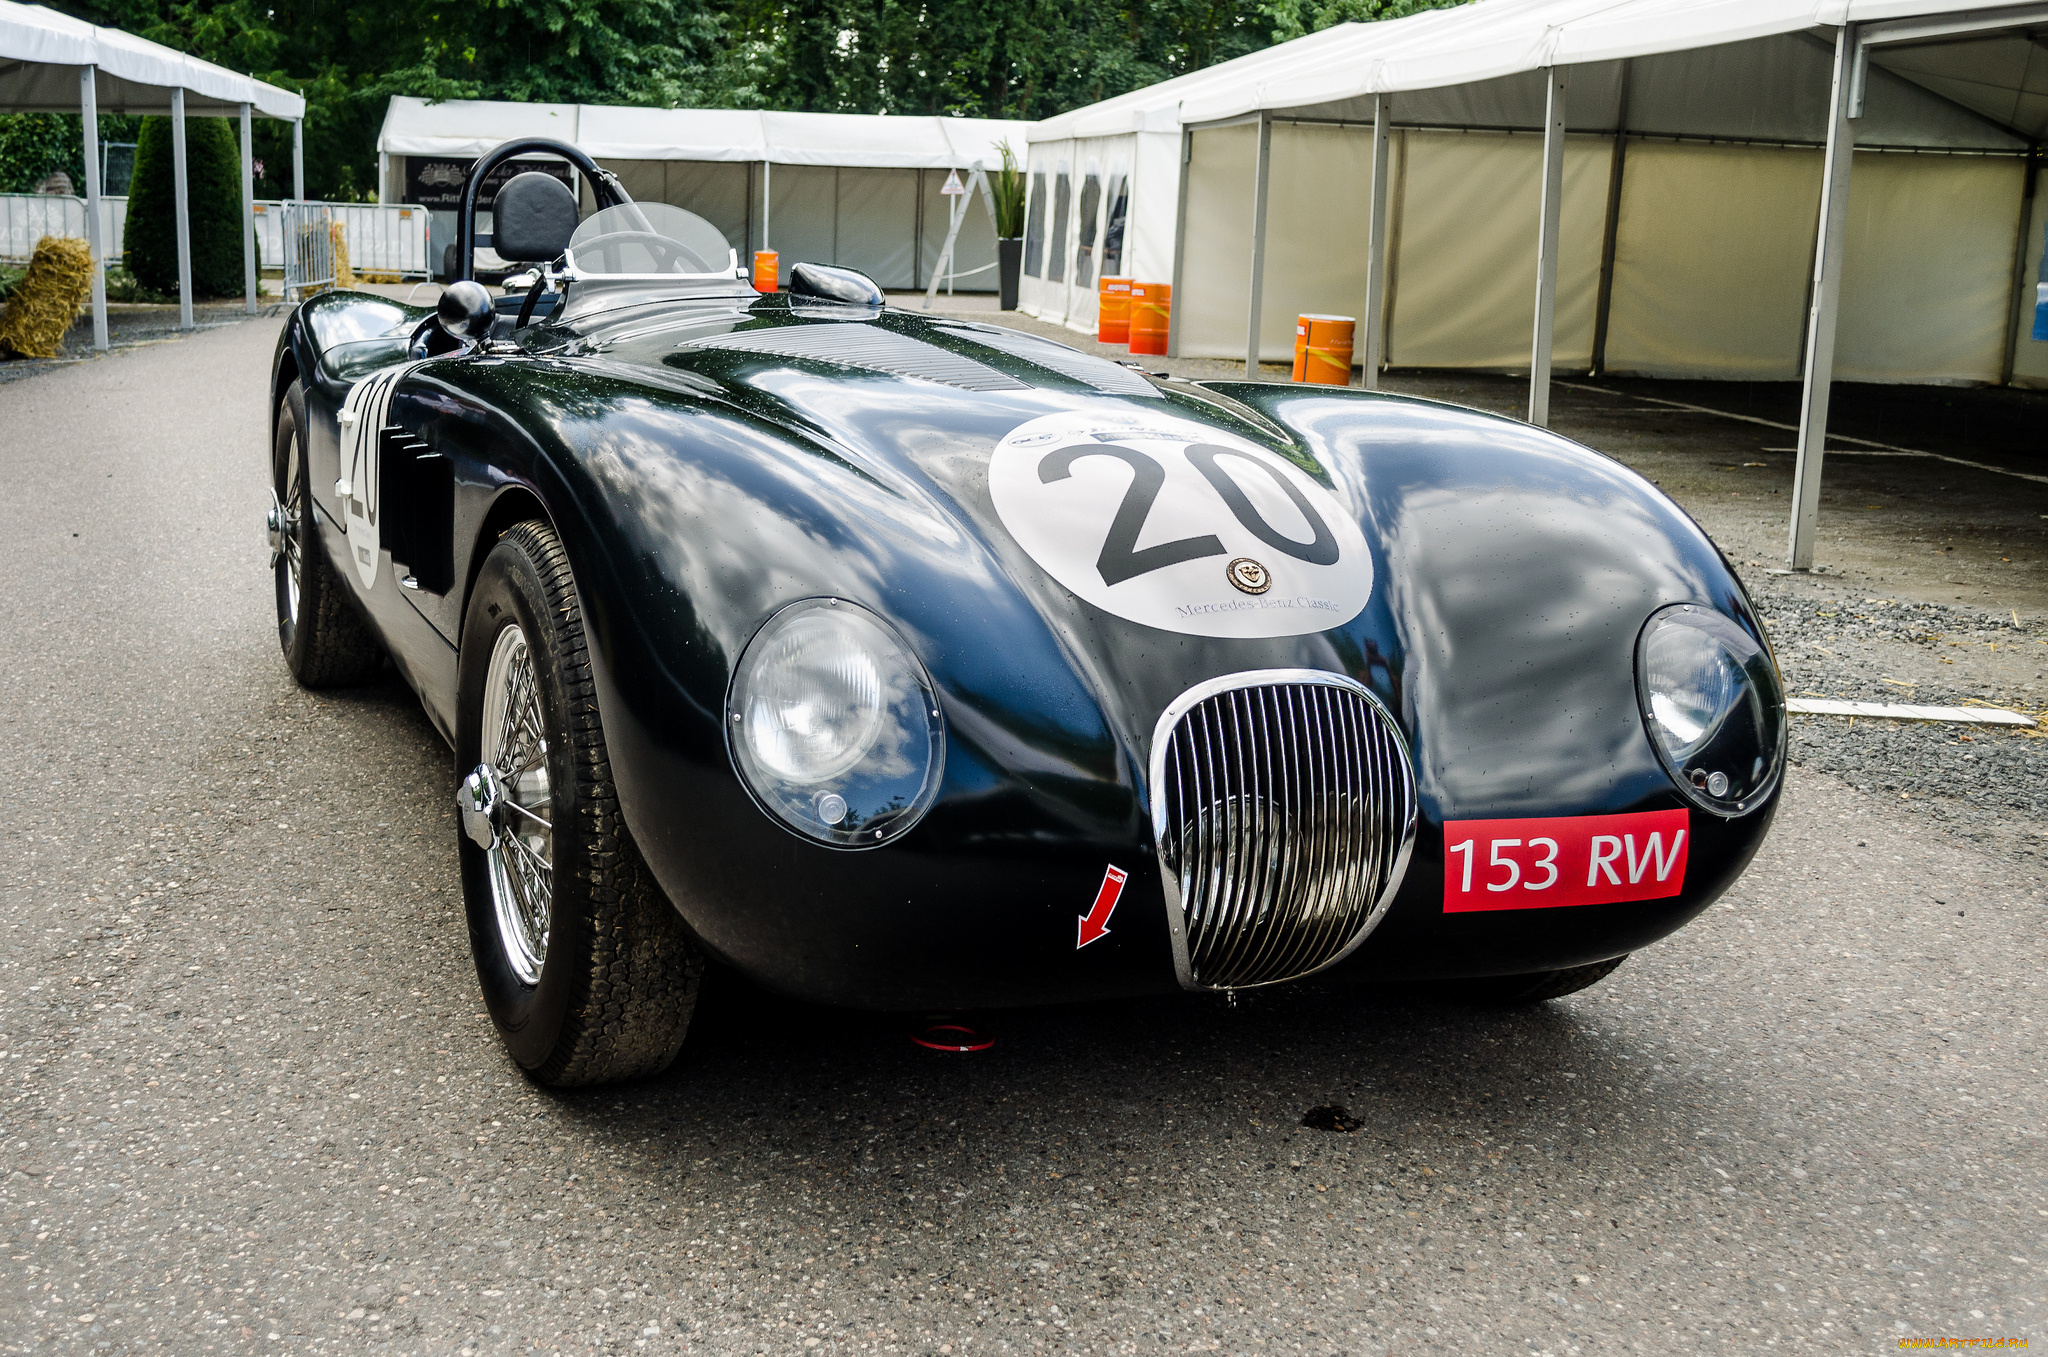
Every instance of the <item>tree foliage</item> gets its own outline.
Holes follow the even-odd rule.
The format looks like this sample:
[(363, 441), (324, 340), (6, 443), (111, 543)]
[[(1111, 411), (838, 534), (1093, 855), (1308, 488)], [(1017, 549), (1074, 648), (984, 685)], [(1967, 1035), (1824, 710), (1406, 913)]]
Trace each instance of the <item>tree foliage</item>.
[[(186, 121), (188, 207), (194, 295), (204, 297), (238, 295), (244, 289), (239, 146), (234, 124), (226, 118), (190, 117)], [(172, 134), (169, 118), (143, 118), (125, 228), (125, 266), (145, 286), (170, 295), (178, 288)]]
[[(308, 196), (339, 199), (366, 197), (375, 183), (375, 141), (390, 95), (662, 106), (767, 107), (813, 111), (1041, 118), (1208, 66), (1336, 23), (1391, 17), (1457, 0), (1270, 0), (1250, 5), (1214, 0), (714, 0), (357, 0), (48, 0), (58, 10), (130, 32), (303, 93), (308, 101), (305, 150)], [(259, 197), (290, 194), (290, 128), (266, 120), (255, 131)]]

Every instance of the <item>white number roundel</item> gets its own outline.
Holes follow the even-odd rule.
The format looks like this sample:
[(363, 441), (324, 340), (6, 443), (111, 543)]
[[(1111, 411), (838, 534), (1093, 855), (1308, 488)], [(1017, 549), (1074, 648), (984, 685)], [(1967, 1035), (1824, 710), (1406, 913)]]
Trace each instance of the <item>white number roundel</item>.
[(1334, 495), (1282, 457), (1224, 431), (1171, 417), (1115, 411), (1070, 411), (1038, 417), (1017, 427), (996, 446), (990, 465), (990, 491), (1002, 524), (1036, 563), (1072, 592), (1109, 613), (1162, 630), (1209, 637), (1252, 638), (1306, 634), (1341, 626), (1357, 616), (1370, 598), (1373, 575), (1363, 535), (1351, 514)]

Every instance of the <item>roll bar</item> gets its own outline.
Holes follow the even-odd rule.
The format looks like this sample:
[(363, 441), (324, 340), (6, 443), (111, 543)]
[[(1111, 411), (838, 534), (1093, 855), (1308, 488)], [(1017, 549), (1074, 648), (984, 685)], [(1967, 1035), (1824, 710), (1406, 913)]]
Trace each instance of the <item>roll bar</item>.
[(536, 151), (548, 152), (563, 158), (589, 178), (600, 209), (629, 204), (633, 201), (616, 176), (601, 167), (587, 153), (570, 144), (546, 137), (526, 137), (504, 142), (484, 154), (474, 164), (464, 184), (458, 215), (455, 272), (450, 282), (473, 278), (476, 241), (475, 216), (477, 196), (485, 176), (505, 160)]

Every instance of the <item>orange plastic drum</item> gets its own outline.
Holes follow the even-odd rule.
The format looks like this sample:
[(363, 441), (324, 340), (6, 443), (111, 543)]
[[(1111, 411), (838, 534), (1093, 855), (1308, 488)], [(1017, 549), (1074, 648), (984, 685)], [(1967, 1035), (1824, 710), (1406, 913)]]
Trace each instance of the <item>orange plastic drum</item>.
[(776, 251), (764, 249), (755, 252), (752, 274), (753, 284), (758, 292), (772, 293), (778, 290), (778, 270), (779, 256)]
[(1133, 282), (1130, 286), (1128, 338), (1129, 352), (1133, 354), (1162, 355), (1167, 353), (1171, 298), (1171, 284)]
[(1355, 319), (1347, 316), (1303, 314), (1298, 318), (1293, 373), (1293, 381), (1322, 384), (1349, 385), (1354, 342)]
[(1133, 280), (1126, 277), (1106, 277), (1100, 278), (1098, 298), (1098, 342), (1109, 344), (1127, 344), (1129, 340), (1130, 303)]

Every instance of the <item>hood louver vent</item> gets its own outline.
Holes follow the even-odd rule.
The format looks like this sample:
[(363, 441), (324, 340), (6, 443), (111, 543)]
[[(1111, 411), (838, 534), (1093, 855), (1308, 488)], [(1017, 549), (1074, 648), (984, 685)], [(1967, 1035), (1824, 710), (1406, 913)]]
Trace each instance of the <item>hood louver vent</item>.
[(1105, 393), (1160, 398), (1162, 394), (1139, 372), (1051, 341), (1020, 333), (988, 327), (952, 327), (976, 343), (1022, 359)]
[(1028, 390), (1029, 386), (987, 365), (906, 336), (868, 324), (850, 323), (794, 325), (732, 333), (699, 341), (693, 347), (808, 359), (938, 382), (977, 392)]

